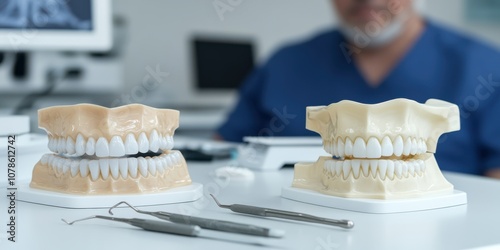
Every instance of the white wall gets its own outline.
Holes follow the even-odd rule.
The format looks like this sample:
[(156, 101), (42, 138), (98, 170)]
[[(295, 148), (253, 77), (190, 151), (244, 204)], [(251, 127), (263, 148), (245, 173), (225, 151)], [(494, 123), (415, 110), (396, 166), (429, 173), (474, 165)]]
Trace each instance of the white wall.
[[(221, 97), (207, 98), (192, 96), (192, 81), (189, 71), (190, 67), (189, 40), (190, 35), (196, 32), (207, 34), (211, 33), (245, 37), (255, 37), (258, 45), (257, 55), (259, 59), (264, 59), (281, 44), (287, 41), (305, 37), (334, 24), (332, 8), (328, 0), (214, 0), (223, 2), (243, 2), (231, 11), (226, 13), (223, 22), (219, 17), (213, 5), (213, 0), (114, 0), (114, 8), (116, 13), (124, 15), (128, 21), (128, 39), (126, 47), (125, 64), (125, 76), (126, 86), (123, 90), (125, 94), (130, 94), (134, 87), (138, 86), (147, 74), (146, 67), (154, 67), (158, 64), (162, 71), (167, 71), (171, 74), (166, 79), (166, 84), (157, 90), (149, 92), (147, 99), (137, 100), (145, 103), (165, 101), (189, 103), (217, 101)], [(435, 19), (485, 38), (500, 45), (500, 30), (493, 25), (475, 24), (468, 24), (463, 17), (464, 0), (426, 0), (425, 13)]]
[(470, 34), (471, 35), (476, 36), (500, 48), (500, 27), (499, 23), (489, 23), (471, 22), (464, 18), (466, 0), (427, 0), (425, 10), (426, 15), (445, 24)]
[[(129, 33), (125, 63), (125, 76), (127, 88), (124, 92), (129, 94), (135, 86), (140, 83), (147, 73), (145, 68), (159, 65), (162, 71), (167, 71), (171, 74), (166, 79), (167, 85), (157, 91), (148, 93), (150, 98), (144, 101), (153, 102), (157, 100), (180, 102), (198, 102), (219, 100), (221, 96), (217, 95), (207, 100), (206, 96), (198, 96), (193, 100), (192, 89), (192, 80), (188, 70), (190, 69), (189, 38), (193, 33), (229, 35), (239, 37), (254, 37), (257, 45), (257, 58), (263, 59), (278, 46), (286, 41), (304, 37), (332, 24), (332, 11), (328, 0), (242, 0), (240, 5), (234, 6), (233, 11), (226, 13), (222, 21), (213, 5), (214, 0), (148, 0), (144, 1), (130, 0), (114, 0), (114, 8), (116, 13), (124, 15), (128, 20)], [(228, 0), (219, 0), (224, 3)]]

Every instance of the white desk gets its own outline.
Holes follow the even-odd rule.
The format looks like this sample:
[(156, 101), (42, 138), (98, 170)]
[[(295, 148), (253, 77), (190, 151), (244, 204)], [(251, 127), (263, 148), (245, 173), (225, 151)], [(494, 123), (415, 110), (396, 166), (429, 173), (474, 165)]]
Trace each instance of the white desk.
[[(206, 198), (191, 203), (145, 207), (143, 209), (152, 211), (159, 210), (188, 213), (199, 216), (243, 222), (273, 228), (286, 230), (286, 237), (269, 242), (282, 249), (461, 249), (500, 244), (500, 181), (466, 175), (447, 173), (446, 177), (459, 189), (467, 192), (469, 205), (428, 211), (394, 214), (367, 214), (340, 210), (306, 204), (281, 198), (280, 193), (282, 185), (290, 185), (293, 172), (291, 168), (277, 172), (256, 173), (254, 182), (241, 182), (233, 181), (226, 183), (217, 182), (211, 174), (215, 168), (220, 167), (223, 163), (204, 164), (188, 163), (193, 180), (205, 184), (205, 190), (215, 194), (222, 203), (241, 203), (304, 212), (326, 217), (353, 220), (356, 224), (352, 230), (298, 222), (292, 222), (276, 219), (265, 219), (238, 214), (216, 207), (213, 201)], [(84, 249), (134, 249), (257, 249), (257, 246), (238, 244), (210, 239), (196, 238), (149, 232), (121, 223), (99, 220), (91, 220), (68, 226), (59, 219), (73, 220), (96, 214), (107, 215), (106, 209), (66, 209), (19, 202), (17, 211), (18, 215), (17, 243), (7, 242), (5, 238), (6, 224), (2, 222), (0, 250), (29, 249), (75, 250)], [(144, 215), (136, 214), (127, 208), (121, 208), (115, 211), (115, 216), (150, 218)], [(6, 220), (7, 215), (4, 194), (0, 214), (2, 220)]]

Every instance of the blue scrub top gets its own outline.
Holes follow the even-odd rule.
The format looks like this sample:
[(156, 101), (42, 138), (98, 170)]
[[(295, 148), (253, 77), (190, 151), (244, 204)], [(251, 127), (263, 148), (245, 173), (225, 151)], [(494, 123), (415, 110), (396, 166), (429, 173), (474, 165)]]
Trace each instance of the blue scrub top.
[(337, 30), (322, 33), (307, 41), (285, 47), (278, 51), (263, 65), (255, 70), (242, 85), (239, 101), (224, 124), (216, 131), (227, 141), (241, 141), (243, 136), (310, 136), (318, 134), (305, 129), (305, 114), (307, 106), (326, 105), (346, 99), (371, 104), (398, 98), (408, 98), (423, 103), (430, 98), (435, 98), (458, 104), (461, 114), (461, 131), (442, 135), (438, 143), (436, 157), (441, 169), (474, 174), (482, 174), (488, 169), (500, 167), (500, 53), (487, 45), (438, 25), (427, 20), (425, 30), (407, 54), (402, 58), (397, 66), (389, 73), (378, 87), (371, 87), (365, 80), (347, 53), (345, 39)]

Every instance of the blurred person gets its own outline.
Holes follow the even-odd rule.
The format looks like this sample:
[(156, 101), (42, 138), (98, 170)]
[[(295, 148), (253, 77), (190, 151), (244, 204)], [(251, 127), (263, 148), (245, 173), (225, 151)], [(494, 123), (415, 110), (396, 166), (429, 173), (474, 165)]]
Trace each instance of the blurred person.
[(306, 106), (326, 105), (346, 99), (371, 104), (398, 98), (407, 98), (423, 103), (430, 98), (440, 99), (459, 105), (462, 130), (442, 135), (435, 155), (440, 167), (445, 170), (500, 178), (500, 57), (498, 51), (479, 41), (451, 30), (421, 16), (416, 7), (422, 0), (331, 0), (340, 20), (338, 28), (318, 35), (306, 41), (286, 46), (279, 50), (249, 76), (242, 86), (239, 100), (227, 119), (217, 131), (216, 137), (227, 141), (241, 141), (243, 136), (310, 136), (316, 134), (305, 129)]

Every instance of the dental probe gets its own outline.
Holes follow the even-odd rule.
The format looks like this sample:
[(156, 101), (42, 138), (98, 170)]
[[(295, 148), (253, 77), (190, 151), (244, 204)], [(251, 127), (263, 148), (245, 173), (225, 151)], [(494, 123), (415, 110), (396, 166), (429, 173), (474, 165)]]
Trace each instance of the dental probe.
[(350, 229), (354, 227), (354, 222), (350, 220), (339, 220), (324, 218), (302, 213), (273, 209), (253, 206), (240, 204), (224, 205), (220, 204), (214, 195), (210, 194), (216, 203), (220, 207), (229, 209), (234, 212), (247, 214), (265, 217), (272, 217), (285, 219), (315, 223), (328, 225), (341, 227), (343, 228)]
[(153, 212), (140, 210), (135, 207), (124, 201), (122, 201), (111, 207), (108, 211), (113, 216), (112, 210), (122, 204), (126, 205), (138, 213), (150, 215), (160, 219), (182, 224), (194, 225), (198, 226), (202, 228), (221, 231), (233, 233), (237, 233), (250, 235), (267, 237), (280, 238), (284, 236), (284, 231), (280, 230), (265, 228), (252, 225), (221, 220), (217, 220), (171, 213), (161, 211)]
[(263, 246), (272, 246), (268, 244), (273, 242), (264, 242), (253, 236), (240, 235), (228, 237), (227, 233), (219, 232), (211, 232), (202, 230), (199, 226), (174, 223), (154, 220), (134, 218), (120, 218), (107, 216), (96, 215), (80, 219), (69, 222), (64, 219), (60, 219), (68, 225), (72, 225), (77, 222), (93, 219), (102, 219), (126, 223), (143, 229), (149, 231), (159, 232), (186, 236), (207, 238), (235, 243), (239, 243)]
[(64, 219), (60, 219), (68, 225), (72, 225), (77, 222), (92, 219), (102, 219), (114, 221), (122, 222), (150, 231), (162, 232), (167, 233), (183, 235), (190, 236), (197, 236), (201, 233), (201, 228), (197, 226), (181, 224), (171, 223), (159, 221), (143, 219), (133, 218), (130, 219), (126, 218), (109, 217), (109, 216), (94, 215), (92, 216), (76, 220), (69, 222)]

